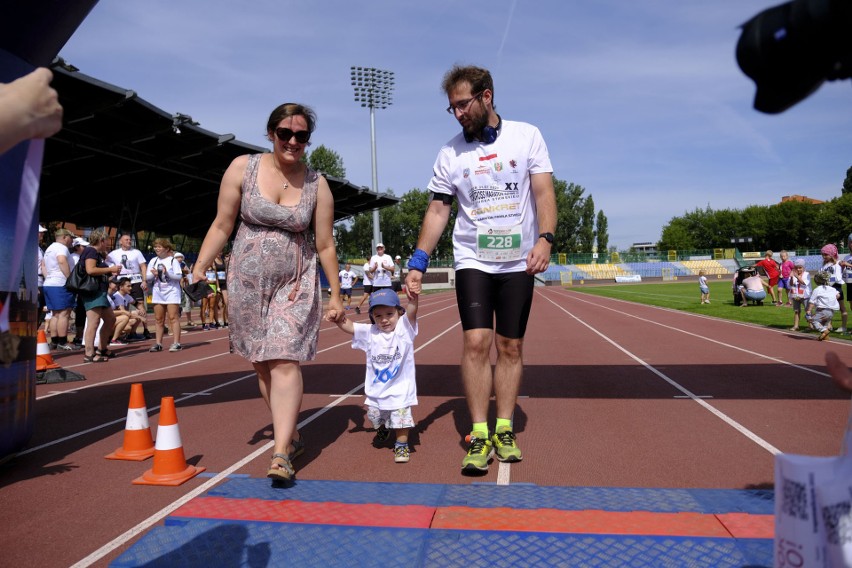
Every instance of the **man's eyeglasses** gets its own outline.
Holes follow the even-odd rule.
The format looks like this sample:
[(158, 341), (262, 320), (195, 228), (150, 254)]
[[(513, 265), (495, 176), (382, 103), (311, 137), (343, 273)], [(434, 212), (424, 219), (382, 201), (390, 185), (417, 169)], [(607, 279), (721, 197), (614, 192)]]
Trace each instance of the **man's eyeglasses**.
[(445, 109), (449, 114), (454, 115), (457, 110), (463, 113), (467, 111), (467, 109), (473, 101), (480, 98), (484, 92), (481, 92), (468, 99), (461, 101), (455, 105), (450, 105)]
[(279, 140), (283, 142), (289, 142), (295, 135), (296, 141), (300, 144), (305, 144), (310, 140), (311, 132), (307, 130), (297, 131), (295, 132), (287, 128), (278, 128), (274, 131)]

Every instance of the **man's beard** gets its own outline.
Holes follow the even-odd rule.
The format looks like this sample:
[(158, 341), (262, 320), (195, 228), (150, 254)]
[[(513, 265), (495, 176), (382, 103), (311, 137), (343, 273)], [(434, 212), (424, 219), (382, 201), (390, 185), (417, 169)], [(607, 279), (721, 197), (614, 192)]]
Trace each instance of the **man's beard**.
[(463, 129), (465, 135), (469, 138), (479, 139), (483, 129), (488, 125), (488, 114), (484, 112), (475, 118), (472, 117), (468, 127)]

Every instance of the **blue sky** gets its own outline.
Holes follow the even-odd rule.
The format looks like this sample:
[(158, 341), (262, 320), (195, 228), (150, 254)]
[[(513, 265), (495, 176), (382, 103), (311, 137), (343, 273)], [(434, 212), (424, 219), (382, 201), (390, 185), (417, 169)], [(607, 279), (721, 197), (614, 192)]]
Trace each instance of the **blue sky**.
[(132, 90), (165, 112), (190, 114), (207, 131), (235, 134), (240, 141), (267, 147), (263, 129), (270, 111), (281, 102), (294, 101), (312, 105), (320, 118), (312, 143), (329, 147), (341, 156), (350, 182), (371, 186), (370, 112), (355, 102), (349, 76), (351, 66), (366, 66), (395, 71), (394, 106), (376, 112), (379, 191), (392, 190), (398, 196), (427, 184), (438, 148), (458, 131), (457, 122), (443, 111), (448, 102), (439, 87), (444, 72), (455, 63), (489, 67), (494, 77), (496, 110), (505, 118), (533, 123), (543, 131), (557, 178), (583, 186), (609, 220), (610, 243), (626, 249), (633, 242), (656, 241), (668, 220), (698, 207), (731, 208), (778, 203), (783, 195), (802, 194), (822, 200), (838, 196), (848, 167), (852, 166), (852, 91), (848, 82), (825, 83), (815, 94), (778, 116), (753, 111), (754, 84), (739, 70), (734, 55), (740, 24), (776, 2), (746, 0), (588, 1), (567, 0), (464, 2), (441, 0), (415, 3), (396, 0), (269, 1), (229, 2), (218, 0), (101, 0), (59, 54), (87, 75)]

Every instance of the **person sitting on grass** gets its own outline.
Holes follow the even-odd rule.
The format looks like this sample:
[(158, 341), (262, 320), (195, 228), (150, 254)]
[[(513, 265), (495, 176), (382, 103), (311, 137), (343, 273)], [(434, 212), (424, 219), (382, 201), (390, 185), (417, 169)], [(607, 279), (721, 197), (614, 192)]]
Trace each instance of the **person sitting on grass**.
[(840, 309), (839, 299), (840, 295), (834, 287), (830, 285), (830, 276), (827, 272), (820, 271), (814, 275), (813, 280), (816, 285), (810, 297), (808, 309), (808, 313), (806, 317), (813, 328), (820, 332), (818, 339), (821, 342), (827, 338), (832, 328), (831, 323), (835, 312)]
[(742, 284), (739, 288), (740, 295), (742, 299), (741, 307), (747, 307), (749, 300), (761, 302), (766, 298), (763, 281), (756, 271), (752, 270), (747, 277), (743, 279)]

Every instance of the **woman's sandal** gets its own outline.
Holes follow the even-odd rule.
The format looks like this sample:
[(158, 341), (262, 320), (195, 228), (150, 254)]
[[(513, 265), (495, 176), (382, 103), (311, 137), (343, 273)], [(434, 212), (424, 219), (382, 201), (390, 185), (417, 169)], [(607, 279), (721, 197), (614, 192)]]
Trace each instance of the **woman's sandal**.
[(98, 355), (104, 358), (110, 359), (115, 357), (115, 352), (111, 351), (107, 348), (108, 349), (98, 349), (97, 352)]
[(86, 363), (99, 363), (108, 362), (110, 359), (99, 354), (94, 354), (92, 355), (84, 355), (83, 360)]
[(291, 480), (295, 475), (295, 471), (287, 455), (279, 453), (273, 454), (271, 463), (267, 473), (267, 477), (276, 480)]

